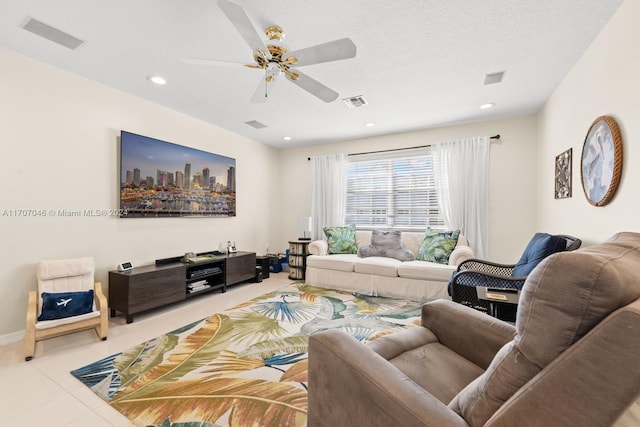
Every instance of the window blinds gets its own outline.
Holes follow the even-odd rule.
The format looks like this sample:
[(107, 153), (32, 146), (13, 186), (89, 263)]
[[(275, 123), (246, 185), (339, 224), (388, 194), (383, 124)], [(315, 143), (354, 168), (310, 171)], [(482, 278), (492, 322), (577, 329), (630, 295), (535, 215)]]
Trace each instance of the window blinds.
[(445, 225), (438, 206), (438, 193), (435, 185), (432, 158), (430, 154), (413, 155), (415, 156), (366, 159), (351, 159), (348, 166), (347, 187), (346, 223), (355, 225), (359, 228), (379, 228), (423, 231), (428, 226), (440, 229)]

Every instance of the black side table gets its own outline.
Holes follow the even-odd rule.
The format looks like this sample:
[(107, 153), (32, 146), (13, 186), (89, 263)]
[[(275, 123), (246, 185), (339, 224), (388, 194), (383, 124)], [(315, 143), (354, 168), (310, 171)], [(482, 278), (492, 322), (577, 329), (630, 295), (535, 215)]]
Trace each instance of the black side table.
[(268, 256), (256, 256), (256, 266), (260, 266), (262, 271), (262, 278), (265, 279), (269, 278), (269, 271), (270, 257)]
[(509, 322), (515, 322), (518, 303), (519, 299), (520, 291), (515, 289), (497, 289), (478, 286), (476, 290), (479, 300), (485, 301), (489, 302), (489, 312), (488, 314), (501, 320)]

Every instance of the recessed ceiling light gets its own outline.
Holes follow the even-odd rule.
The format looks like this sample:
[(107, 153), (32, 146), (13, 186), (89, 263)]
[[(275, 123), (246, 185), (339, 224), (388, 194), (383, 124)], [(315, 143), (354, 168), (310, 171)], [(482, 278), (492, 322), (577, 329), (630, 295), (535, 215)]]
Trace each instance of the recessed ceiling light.
[(364, 125), (367, 127), (374, 127), (376, 124), (377, 123), (369, 122)]
[(288, 136), (284, 136), (282, 139), (286, 141), (288, 141), (292, 140), (292, 137)]
[(495, 106), (495, 103), (485, 103), (480, 106), (480, 109), (489, 109)]
[(165, 85), (167, 82), (163, 77), (155, 75), (150, 75), (146, 77), (148, 78), (147, 79), (153, 83), (159, 85)]

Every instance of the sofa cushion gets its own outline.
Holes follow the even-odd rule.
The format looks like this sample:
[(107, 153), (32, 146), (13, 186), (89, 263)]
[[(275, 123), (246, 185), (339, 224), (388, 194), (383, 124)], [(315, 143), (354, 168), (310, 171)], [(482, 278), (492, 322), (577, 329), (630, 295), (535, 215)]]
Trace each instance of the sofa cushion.
[(566, 249), (566, 239), (560, 236), (556, 236), (545, 233), (535, 233), (525, 249), (520, 259), (516, 264), (512, 272), (512, 277), (526, 277), (543, 259), (552, 254)]
[(355, 226), (342, 226), (340, 227), (325, 227), (323, 230), (328, 240), (328, 254), (353, 254), (357, 253), (357, 249), (355, 237)]
[(485, 373), (472, 382), (453, 399), (449, 406), (458, 413), (472, 426), (482, 426), (500, 406), (535, 375), (612, 312), (630, 303), (640, 297), (640, 289), (637, 285), (637, 273), (640, 269), (640, 233), (619, 233), (604, 243), (579, 250), (554, 254), (544, 259), (529, 275), (521, 292), (516, 324), (516, 338), (502, 348)]
[(426, 232), (418, 253), (416, 260), (429, 261), (447, 265), (449, 261), (449, 257), (457, 245), (460, 230), (447, 230), (449, 231), (433, 230), (429, 227)]
[(448, 265), (416, 260), (417, 261), (404, 262), (398, 266), (398, 277), (422, 280), (430, 280), (446, 282), (454, 271), (456, 270), (456, 267), (452, 265)]
[(401, 240), (401, 231), (389, 231), (373, 230), (370, 244), (359, 247), (357, 253), (359, 257), (387, 257), (397, 259), (401, 261), (411, 261), (415, 259), (415, 254), (407, 249), (403, 248)]
[(360, 258), (354, 265), (354, 270), (356, 273), (369, 274), (390, 277), (398, 277), (398, 267), (402, 262), (393, 258), (381, 257), (370, 257), (368, 258)]
[(309, 256), (307, 259), (307, 267), (320, 268), (320, 269), (335, 270), (349, 272), (354, 272), (354, 261), (359, 260), (355, 254), (335, 254), (337, 255)]

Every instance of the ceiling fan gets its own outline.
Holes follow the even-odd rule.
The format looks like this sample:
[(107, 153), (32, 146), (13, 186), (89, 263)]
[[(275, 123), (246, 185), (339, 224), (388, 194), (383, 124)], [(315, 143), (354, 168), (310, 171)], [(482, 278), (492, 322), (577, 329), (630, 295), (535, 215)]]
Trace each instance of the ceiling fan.
[[(284, 36), (284, 30), (278, 26), (270, 26), (266, 28), (265, 33), (269, 41), (263, 42), (242, 6), (227, 0), (217, 0), (218, 5), (252, 50), (255, 63), (251, 64), (245, 64), (246, 67), (264, 70), (265, 74), (253, 95), (251, 101), (256, 103), (265, 102), (282, 74), (290, 81), (299, 87), (326, 102), (331, 102), (338, 98), (338, 93), (298, 70), (298, 67), (356, 57), (356, 46), (349, 38), (345, 38), (294, 51), (290, 52), (281, 42)], [(182, 61), (189, 63), (211, 65), (229, 61), (206, 59), (186, 58)]]

